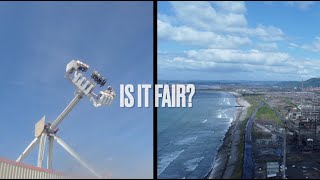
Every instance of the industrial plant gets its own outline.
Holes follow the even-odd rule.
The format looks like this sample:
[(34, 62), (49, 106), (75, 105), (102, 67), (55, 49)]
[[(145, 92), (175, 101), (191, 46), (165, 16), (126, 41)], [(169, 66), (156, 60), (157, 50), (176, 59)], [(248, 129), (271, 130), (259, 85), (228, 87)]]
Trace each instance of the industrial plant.
[[(320, 80), (319, 78), (313, 78), (306, 81), (282, 82), (237, 82), (213, 83), (209, 88), (199, 84), (197, 88), (208, 89), (218, 91), (236, 92), (251, 105), (246, 109), (246, 116), (239, 126), (240, 130), (240, 139), (237, 145), (239, 150), (236, 164), (231, 176), (236, 178), (261, 179), (311, 179), (320, 177), (320, 158), (320, 140), (320, 92), (317, 84)], [(226, 139), (226, 144), (233, 142)], [(231, 152), (225, 152), (226, 155)]]

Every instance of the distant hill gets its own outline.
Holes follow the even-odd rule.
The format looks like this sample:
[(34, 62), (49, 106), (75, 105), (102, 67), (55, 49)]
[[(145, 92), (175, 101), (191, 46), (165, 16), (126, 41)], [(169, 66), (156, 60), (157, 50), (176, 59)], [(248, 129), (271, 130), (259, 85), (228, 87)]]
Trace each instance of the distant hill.
[[(189, 83), (197, 85), (226, 85), (230, 84), (239, 85), (247, 85), (252, 86), (250, 85), (261, 86), (276, 86), (286, 88), (292, 88), (297, 87), (299, 90), (301, 87), (301, 81), (260, 81), (240, 80), (158, 80), (158, 84), (165, 83)], [(312, 78), (303, 82), (303, 84), (305, 88), (316, 87), (320, 87), (320, 78)]]
[[(314, 87), (320, 87), (320, 78), (312, 78), (310, 79), (309, 79), (305, 81), (303, 81), (303, 85), (305, 88)], [(296, 87), (301, 88), (301, 81), (284, 81), (277, 83), (278, 86), (285, 87), (293, 87), (291, 88)]]
[(320, 87), (320, 78), (312, 78), (304, 82), (304, 86), (307, 87)]

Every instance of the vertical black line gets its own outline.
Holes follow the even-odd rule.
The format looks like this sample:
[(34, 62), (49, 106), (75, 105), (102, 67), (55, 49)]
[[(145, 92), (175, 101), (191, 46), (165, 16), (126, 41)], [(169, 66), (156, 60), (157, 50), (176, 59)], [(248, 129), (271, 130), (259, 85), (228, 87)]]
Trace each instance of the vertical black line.
[[(153, 1), (153, 25), (154, 29), (153, 30), (154, 34), (153, 39), (154, 43), (153, 56), (153, 90), (157, 81), (157, 1)], [(153, 165), (153, 175), (154, 179), (157, 179), (157, 109), (155, 106), (155, 94), (153, 91)]]

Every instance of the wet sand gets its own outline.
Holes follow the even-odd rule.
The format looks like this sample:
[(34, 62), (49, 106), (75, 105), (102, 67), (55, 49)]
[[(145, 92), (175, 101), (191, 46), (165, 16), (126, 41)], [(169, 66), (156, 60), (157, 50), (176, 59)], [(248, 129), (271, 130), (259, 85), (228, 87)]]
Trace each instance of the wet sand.
[(235, 114), (236, 118), (233, 119), (235, 119), (231, 124), (227, 131), (223, 140), (223, 142), (219, 148), (216, 156), (214, 166), (207, 176), (206, 177), (206, 178), (213, 179), (230, 179), (232, 175), (235, 168), (236, 163), (238, 160), (238, 145), (240, 141), (240, 132), (241, 122), (245, 119), (247, 111), (247, 108), (251, 105), (246, 101), (245, 101), (241, 95), (235, 92), (229, 92), (235, 96), (237, 104), (245, 107), (238, 107), (238, 109), (236, 113)]

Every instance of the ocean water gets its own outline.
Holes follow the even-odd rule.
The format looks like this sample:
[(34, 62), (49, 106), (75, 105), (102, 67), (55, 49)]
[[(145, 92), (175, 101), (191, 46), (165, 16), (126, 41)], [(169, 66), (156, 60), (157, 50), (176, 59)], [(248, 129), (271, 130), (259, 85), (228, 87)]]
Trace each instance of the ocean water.
[(157, 153), (158, 151), (157, 174), (158, 178), (179, 178), (183, 179), (194, 178), (204, 178), (210, 171), (213, 166), (215, 157), (217, 150), (221, 144), (225, 134), (228, 128), (235, 117), (236, 108), (233, 106), (237, 105), (236, 100), (232, 94), (224, 92), (206, 91), (198, 90), (193, 97), (193, 108), (158, 108), (158, 144)]

